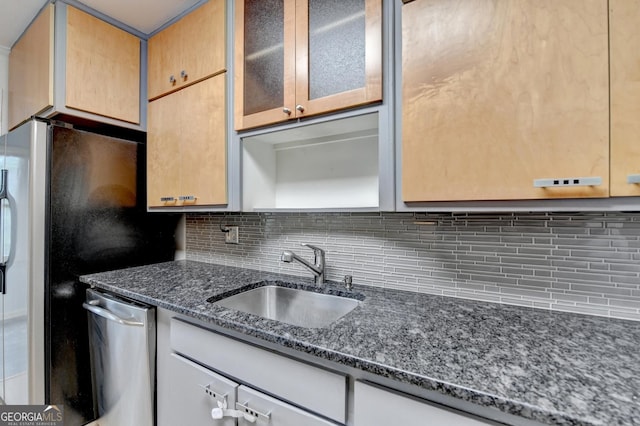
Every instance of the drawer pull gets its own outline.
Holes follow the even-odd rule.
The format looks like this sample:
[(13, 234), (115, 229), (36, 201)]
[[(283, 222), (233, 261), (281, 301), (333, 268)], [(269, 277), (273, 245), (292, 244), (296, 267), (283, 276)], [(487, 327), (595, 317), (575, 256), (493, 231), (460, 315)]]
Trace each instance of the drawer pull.
[(627, 183), (632, 184), (640, 184), (640, 174), (635, 174), (633, 175), (628, 175), (627, 179)]
[(204, 389), (205, 393), (215, 399), (222, 402), (226, 405), (226, 404), (228, 393), (223, 393), (213, 389), (211, 384), (206, 384), (208, 385), (199, 385), (200, 387)]
[(176, 80), (174, 76), (175, 75), (170, 75), (169, 79), (169, 83), (173, 85), (177, 84), (176, 83)]
[(255, 410), (248, 407), (248, 401), (243, 404), (236, 402), (236, 409), (237, 409), (251, 416), (268, 420), (270, 419), (270, 412), (265, 414)]
[(592, 186), (598, 186), (602, 184), (602, 177), (578, 177), (576, 178), (556, 178), (538, 179), (534, 179), (533, 186), (537, 188), (558, 187)]
[(179, 199), (181, 201), (194, 201), (198, 198), (193, 195), (186, 195), (184, 196), (180, 196)]
[(169, 196), (167, 197), (161, 197), (160, 200), (162, 202), (175, 202), (177, 198)]

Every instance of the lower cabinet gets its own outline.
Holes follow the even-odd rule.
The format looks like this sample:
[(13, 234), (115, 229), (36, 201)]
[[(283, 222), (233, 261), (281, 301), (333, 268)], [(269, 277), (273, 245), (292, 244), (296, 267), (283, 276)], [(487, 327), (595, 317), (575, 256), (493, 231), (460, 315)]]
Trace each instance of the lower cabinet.
[[(246, 386), (235, 382), (179, 355), (172, 353), (169, 357), (169, 368), (166, 374), (168, 380), (163, 382), (170, 386), (170, 401), (158, 408), (158, 425), (212, 425), (225, 426), (266, 424), (277, 426), (334, 426), (336, 425), (306, 411)], [(217, 413), (212, 412), (216, 408)]]
[(387, 426), (391, 425), (414, 426), (445, 425), (468, 426), (495, 425), (495, 423), (448, 409), (441, 406), (437, 406), (418, 399), (376, 386), (357, 381), (355, 385), (354, 411), (355, 421), (354, 426)]
[(346, 423), (347, 380), (346, 376), (273, 353), (269, 351), (172, 318), (169, 312), (158, 309), (157, 362), (157, 426), (196, 425), (205, 424), (225, 426), (238, 425), (301, 426), (334, 426)]

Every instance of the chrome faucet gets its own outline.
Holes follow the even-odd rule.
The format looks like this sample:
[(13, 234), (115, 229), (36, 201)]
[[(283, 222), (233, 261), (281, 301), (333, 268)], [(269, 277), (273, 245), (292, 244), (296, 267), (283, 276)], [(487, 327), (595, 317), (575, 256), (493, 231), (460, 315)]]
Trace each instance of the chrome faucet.
[(312, 264), (295, 254), (294, 252), (286, 250), (282, 252), (280, 260), (287, 263), (291, 263), (295, 260), (310, 269), (313, 273), (315, 277), (315, 282), (316, 286), (324, 284), (325, 253), (324, 250), (309, 244), (303, 243), (301, 245), (309, 248), (314, 251), (314, 264)]

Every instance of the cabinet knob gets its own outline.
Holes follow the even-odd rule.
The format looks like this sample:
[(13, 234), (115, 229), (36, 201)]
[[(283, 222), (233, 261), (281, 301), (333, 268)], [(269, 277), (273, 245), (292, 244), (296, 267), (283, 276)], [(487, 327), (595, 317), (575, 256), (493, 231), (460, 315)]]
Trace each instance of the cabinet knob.
[(186, 71), (187, 70), (182, 70), (180, 74), (180, 77), (185, 81), (188, 76), (188, 75)]
[(303, 111), (304, 113), (305, 109), (302, 105), (298, 104), (296, 107), (296, 110), (302, 113)]
[(170, 84), (174, 84), (176, 83), (176, 79), (175, 79), (174, 75), (171, 75), (169, 78), (169, 80)]
[(284, 113), (288, 115), (291, 115), (291, 111), (292, 112), (289, 108), (285, 107), (284, 106), (283, 111)]

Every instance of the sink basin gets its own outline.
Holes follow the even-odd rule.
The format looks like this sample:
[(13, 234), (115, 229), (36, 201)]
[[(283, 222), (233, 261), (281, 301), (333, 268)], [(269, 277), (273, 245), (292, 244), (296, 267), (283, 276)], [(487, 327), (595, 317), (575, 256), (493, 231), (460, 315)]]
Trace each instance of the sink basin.
[(353, 310), (359, 305), (360, 301), (346, 297), (314, 292), (296, 288), (291, 288), (273, 285), (266, 285), (227, 297), (214, 302), (218, 306), (229, 308), (294, 325), (309, 328), (321, 328), (329, 325)]

